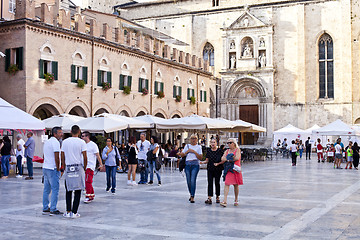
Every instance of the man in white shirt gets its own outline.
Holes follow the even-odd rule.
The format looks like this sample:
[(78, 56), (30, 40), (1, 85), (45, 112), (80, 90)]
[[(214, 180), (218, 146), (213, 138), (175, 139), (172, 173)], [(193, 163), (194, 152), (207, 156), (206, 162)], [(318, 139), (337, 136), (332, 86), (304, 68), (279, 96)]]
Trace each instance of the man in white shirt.
[(99, 167), (100, 169), (103, 165), (101, 158), (100, 158), (98, 146), (94, 142), (90, 140), (90, 132), (86, 131), (82, 133), (81, 138), (86, 142), (87, 148), (87, 157), (88, 159), (87, 168), (85, 172), (85, 180), (86, 198), (84, 202), (85, 203), (89, 203), (94, 200), (95, 195), (94, 192), (93, 185), (92, 187), (94, 173), (96, 166), (96, 161), (97, 159), (99, 163)]
[[(57, 205), (59, 189), (59, 180), (61, 175), (60, 172), (60, 144), (59, 140), (63, 138), (63, 133), (60, 127), (54, 127), (52, 130), (52, 137), (44, 143), (43, 152), (44, 150), (44, 154), (43, 173), (44, 179), (43, 202), (43, 215), (50, 213), (50, 216), (64, 214), (57, 209)], [(49, 209), (49, 196), (51, 192), (51, 203)]]
[[(72, 137), (65, 139), (62, 144), (61, 159), (62, 164), (65, 168), (65, 178), (66, 200), (66, 212), (63, 216), (67, 218), (79, 218), (80, 214), (78, 213), (78, 209), (80, 201), (81, 196), (81, 192), (85, 187), (85, 170), (87, 166), (87, 162), (86, 143), (79, 138), (80, 134), (80, 129), (78, 125), (73, 125), (71, 129), (71, 133)], [(73, 205), (71, 203), (73, 190), (75, 193)]]
[(141, 170), (140, 173), (140, 179), (139, 184), (147, 184), (148, 180), (148, 172), (147, 153), (150, 148), (151, 143), (147, 140), (146, 139), (146, 133), (142, 132), (140, 135), (140, 140), (138, 141), (136, 145), (138, 150), (138, 158), (139, 164), (144, 164), (145, 168), (146, 169)]
[(22, 136), (23, 135), (19, 134), (17, 136), (17, 146), (16, 150), (17, 166), (19, 172), (17, 176), (15, 176), (21, 178), (23, 174), (22, 164), (22, 160), (24, 157), (24, 146), (25, 142), (22, 138)]

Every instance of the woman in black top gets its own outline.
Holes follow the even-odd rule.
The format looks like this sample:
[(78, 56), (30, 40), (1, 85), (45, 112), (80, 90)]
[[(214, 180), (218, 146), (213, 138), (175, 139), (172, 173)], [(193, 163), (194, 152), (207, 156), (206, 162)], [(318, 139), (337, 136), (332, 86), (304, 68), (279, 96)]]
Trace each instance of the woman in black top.
[(4, 136), (3, 141), (3, 146), (1, 149), (1, 153), (2, 157), (1, 158), (1, 165), (4, 175), (5, 176), (1, 178), (8, 178), (10, 166), (9, 162), (10, 158), (11, 150), (11, 142), (8, 136)]
[(207, 204), (212, 204), (213, 188), (213, 184), (215, 178), (216, 199), (216, 203), (220, 203), (220, 179), (222, 174), (223, 166), (224, 165), (220, 165), (215, 167), (213, 163), (217, 163), (221, 162), (221, 158), (223, 154), (223, 150), (222, 150), (218, 148), (216, 139), (212, 139), (210, 142), (211, 147), (207, 149), (206, 156), (206, 160), (200, 163), (207, 163), (207, 168), (208, 190), (208, 199), (204, 202)]
[(359, 147), (357, 143), (356, 141), (352, 147), (353, 153), (353, 164), (355, 169), (358, 170), (359, 160)]
[[(126, 148), (128, 163), (128, 168), (129, 166), (128, 173), (128, 185), (137, 185), (135, 178), (136, 176), (136, 170), (138, 162), (137, 159), (136, 139), (134, 136), (133, 136), (131, 136), (128, 145), (127, 144)], [(131, 181), (131, 174), (132, 176), (133, 181)]]

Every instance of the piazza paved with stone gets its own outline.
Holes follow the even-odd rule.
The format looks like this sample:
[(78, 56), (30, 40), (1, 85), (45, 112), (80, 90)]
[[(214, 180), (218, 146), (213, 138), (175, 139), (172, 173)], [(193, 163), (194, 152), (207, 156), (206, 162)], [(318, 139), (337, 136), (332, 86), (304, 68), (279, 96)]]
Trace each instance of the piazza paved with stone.
[[(206, 169), (200, 170), (197, 181), (196, 202), (192, 204), (188, 202), (188, 194), (185, 178), (177, 171), (172, 173), (167, 168), (162, 174), (162, 186), (152, 185), (126, 186), (126, 174), (117, 174), (117, 194), (113, 195), (105, 192), (105, 173), (99, 173), (94, 177), (95, 201), (90, 204), (81, 203), (79, 210), (81, 217), (77, 219), (66, 219), (61, 216), (42, 216), (42, 196), (41, 169), (35, 169), (35, 181), (28, 181), (13, 177), (0, 181), (0, 210), (1, 222), (0, 227), (1, 239), (143, 239), (359, 239), (360, 215), (360, 172), (355, 170), (333, 169), (330, 163), (317, 163), (314, 155), (312, 161), (299, 160), (297, 167), (292, 167), (289, 159), (278, 158), (271, 161), (243, 163), (244, 185), (240, 187), (240, 203), (238, 207), (233, 206), (234, 196), (232, 186), (230, 190), (227, 209), (218, 204), (204, 205), (207, 195)], [(58, 206), (60, 211), (65, 211), (65, 193), (63, 181), (61, 182)]]

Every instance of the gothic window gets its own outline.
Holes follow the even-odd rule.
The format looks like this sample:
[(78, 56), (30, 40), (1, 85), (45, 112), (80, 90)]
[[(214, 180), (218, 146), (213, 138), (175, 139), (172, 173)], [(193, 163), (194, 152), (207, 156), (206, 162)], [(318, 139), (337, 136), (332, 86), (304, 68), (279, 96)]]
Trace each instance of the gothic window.
[(14, 13), (15, 13), (16, 4), (16, 0), (9, 0), (9, 12)]
[(334, 67), (333, 58), (333, 41), (330, 35), (326, 34), (325, 34), (320, 37), (318, 45), (319, 49), (319, 98), (334, 98), (334, 80), (333, 71)]
[(218, 6), (219, 6), (219, 1), (221, 0), (212, 0), (212, 5), (213, 7)]
[(203, 60), (205, 61), (209, 61), (209, 66), (214, 66), (214, 48), (212, 44), (208, 43), (206, 43), (203, 50)]

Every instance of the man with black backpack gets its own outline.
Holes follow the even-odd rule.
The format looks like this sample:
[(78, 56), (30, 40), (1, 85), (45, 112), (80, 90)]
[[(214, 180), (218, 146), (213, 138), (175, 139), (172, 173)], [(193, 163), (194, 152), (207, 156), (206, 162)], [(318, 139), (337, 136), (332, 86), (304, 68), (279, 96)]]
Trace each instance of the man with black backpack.
[(312, 160), (310, 159), (311, 153), (311, 146), (310, 137), (307, 137), (309, 138), (305, 141), (306, 153), (306, 161), (308, 158), (309, 155), (309, 160)]

